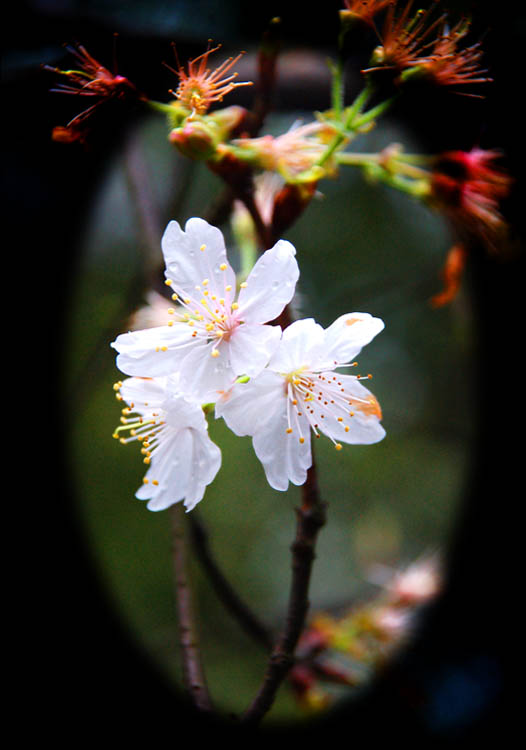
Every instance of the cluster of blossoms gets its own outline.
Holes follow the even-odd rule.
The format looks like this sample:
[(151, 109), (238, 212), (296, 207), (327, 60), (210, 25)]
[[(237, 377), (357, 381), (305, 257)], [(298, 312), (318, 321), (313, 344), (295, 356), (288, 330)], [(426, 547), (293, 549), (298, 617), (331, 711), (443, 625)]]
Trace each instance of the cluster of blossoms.
[(115, 384), (118, 399), (126, 403), (115, 437), (124, 442), (139, 441), (148, 470), (136, 497), (148, 500), (148, 509), (160, 510), (182, 500), (188, 511), (199, 502), (221, 466), (221, 452), (210, 438), (205, 414), (213, 409), (236, 435), (252, 437), (254, 449), (270, 485), (277, 490), (285, 491), (290, 483), (302, 485), (312, 462), (310, 436), (326, 435), (339, 451), (344, 443), (372, 444), (384, 438), (380, 407), (374, 395), (361, 384), (362, 377), (338, 373), (338, 368), (355, 366), (354, 358), (384, 327), (383, 322), (367, 313), (346, 313), (325, 329), (311, 318), (294, 321), (283, 330), (273, 323), (293, 298), (299, 273), (294, 246), (283, 239), (262, 254), (238, 289), (236, 275), (228, 260), (223, 235), (219, 229), (198, 218), (190, 218), (183, 229), (176, 221), (169, 222), (162, 239), (166, 281), (175, 305), (167, 310), (167, 324), (123, 333), (111, 345), (118, 351), (117, 366), (128, 378)]
[[(80, 45), (69, 49), (79, 67), (67, 70), (43, 66), (63, 78), (55, 90), (89, 100), (90, 105), (66, 125), (54, 128), (53, 139), (64, 142), (85, 142), (90, 118), (112, 101), (128, 107), (144, 106), (166, 117), (169, 142), (186, 157), (205, 163), (228, 187), (236, 197), (253, 203), (268, 232), (268, 246), (285, 232), (308, 206), (322, 179), (337, 177), (341, 166), (359, 166), (368, 177), (407, 193), (440, 212), (452, 223), (457, 239), (447, 256), (443, 270), (444, 288), (430, 300), (436, 307), (452, 301), (459, 287), (472, 238), (494, 251), (507, 242), (507, 226), (500, 209), (510, 190), (510, 180), (504, 170), (494, 166), (499, 153), (476, 146), (469, 151), (449, 151), (433, 157), (404, 154), (396, 143), (373, 155), (347, 149), (357, 135), (368, 131), (393, 101), (415, 81), (475, 97), (470, 88), (490, 81), (482, 64), (481, 42), (465, 44), (471, 28), (468, 18), (451, 23), (435, 2), (425, 10), (415, 9), (413, 0), (344, 0), (345, 8), (340, 10), (340, 49), (356, 29), (376, 35), (376, 44), (362, 73), (365, 87), (347, 107), (344, 103), (342, 62), (333, 65), (332, 106), (328, 111), (315, 113), (314, 119), (303, 124), (297, 123), (280, 135), (259, 134), (272, 94), (278, 45), (268, 35), (258, 54), (257, 102), (251, 111), (240, 105), (222, 106), (223, 99), (237, 88), (251, 86), (253, 81), (238, 81), (234, 68), (243, 53), (225, 59), (215, 69), (210, 66), (210, 58), (221, 46), (209, 44), (205, 52), (181, 66), (176, 52), (176, 67), (166, 66), (177, 76), (170, 103), (152, 101), (124, 76), (109, 71)], [(258, 179), (272, 176), (272, 195), (258, 206)], [(388, 91), (388, 98), (367, 109), (376, 94)]]
[(387, 567), (372, 571), (373, 582), (379, 586), (378, 592), (371, 598), (356, 604), (337, 616), (324, 611), (316, 613), (302, 635), (298, 647), (298, 658), (289, 677), (294, 693), (302, 706), (311, 711), (326, 708), (337, 695), (342, 686), (347, 689), (363, 687), (382, 667), (394, 653), (404, 645), (414, 632), (424, 611), (441, 593), (443, 586), (442, 563), (437, 555), (429, 555), (416, 560), (407, 567), (393, 570)]

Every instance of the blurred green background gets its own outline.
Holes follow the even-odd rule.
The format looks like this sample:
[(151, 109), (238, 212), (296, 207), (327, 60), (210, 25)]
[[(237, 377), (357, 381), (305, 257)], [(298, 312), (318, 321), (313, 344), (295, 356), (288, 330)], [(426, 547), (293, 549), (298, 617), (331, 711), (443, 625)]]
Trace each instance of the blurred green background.
[[(366, 183), (358, 172), (346, 167), (336, 179), (320, 182), (320, 194), (286, 236), (296, 246), (300, 272), (297, 303), (301, 317), (313, 316), (325, 327), (344, 312), (366, 311), (385, 320), (385, 330), (359, 355), (360, 370), (374, 374), (370, 387), (382, 405), (387, 438), (374, 446), (347, 446), (337, 454), (328, 440), (315, 441), (321, 495), (329, 503), (327, 524), (320, 533), (311, 587), (311, 612), (341, 607), (375, 590), (367, 578), (373, 564), (405, 565), (428, 551), (446, 551), (465, 491), (473, 438), (473, 321), (470, 300), (463, 290), (450, 306), (434, 311), (427, 300), (440, 289), (439, 273), (453, 239), (441, 219), (419, 204), (387, 188)], [(79, 512), (94, 562), (123, 626), (166, 675), (178, 685), (180, 669), (171, 558), (171, 512), (151, 513), (134, 496), (145, 470), (135, 445), (123, 447), (111, 437), (121, 413), (111, 385), (120, 378), (109, 343), (125, 328), (124, 318), (140, 301), (145, 269), (151, 265), (130, 182), (130, 149), (126, 146), (115, 154), (103, 177), (85, 231), (69, 317), (65, 375), (70, 392), (77, 394), (69, 456)], [(235, 588), (265, 623), (279, 629), (283, 621), (290, 577), (290, 546), (295, 532), (294, 508), (301, 497), (298, 487), (281, 494), (269, 488), (248, 438), (236, 438), (221, 421), (211, 418), (210, 435), (223, 451), (222, 469), (195, 511), (209, 531), (212, 550)], [(243, 711), (257, 692), (265, 665), (265, 656), (223, 609), (194, 558), (191, 563), (205, 668), (214, 702), (225, 713)], [(164, 119), (153, 117), (139, 123), (129, 142), (145, 164), (149, 198), (157, 208), (163, 229), (169, 218), (184, 223), (190, 216), (206, 216), (222, 185), (203, 165), (190, 165), (168, 145)], [(355, 150), (376, 151), (393, 142), (403, 143), (407, 151), (421, 152), (420, 144), (393, 119), (356, 141)], [(268, 721), (304, 717), (285, 685)], [(270, 117), (263, 132), (281, 133), (298, 117), (312, 118), (308, 112), (287, 112)], [(223, 225), (233, 264), (237, 260), (228, 225)], [(160, 245), (153, 265), (162, 266)]]

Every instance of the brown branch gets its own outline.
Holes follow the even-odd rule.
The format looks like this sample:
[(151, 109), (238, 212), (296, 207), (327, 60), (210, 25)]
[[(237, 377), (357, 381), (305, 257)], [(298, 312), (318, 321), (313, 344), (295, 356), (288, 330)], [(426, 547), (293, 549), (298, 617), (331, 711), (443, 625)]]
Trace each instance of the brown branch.
[(173, 507), (172, 535), (173, 547), (173, 564), (175, 577), (176, 603), (179, 623), (180, 641), (182, 655), (184, 683), (193, 703), (198, 710), (204, 712), (210, 712), (212, 707), (203, 671), (194, 617), (192, 594), (188, 579), (185, 531), (183, 522), (184, 518), (184, 510), (180, 503)]
[(287, 616), (284, 629), (271, 654), (260, 690), (240, 721), (246, 724), (257, 724), (272, 706), (279, 688), (294, 663), (294, 652), (304, 626), (309, 605), (308, 593), (313, 562), (315, 558), (315, 546), (318, 533), (326, 521), (326, 504), (320, 500), (314, 460), (308, 473), (306, 482), (302, 487), (303, 503), (297, 511), (296, 537), (291, 547), (292, 553), (292, 577)]

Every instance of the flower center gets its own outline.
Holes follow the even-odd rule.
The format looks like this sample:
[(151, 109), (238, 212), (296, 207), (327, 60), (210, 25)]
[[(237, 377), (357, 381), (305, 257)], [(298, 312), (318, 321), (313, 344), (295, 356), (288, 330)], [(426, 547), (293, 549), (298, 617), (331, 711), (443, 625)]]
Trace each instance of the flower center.
[[(310, 372), (305, 366), (284, 375), (287, 398), (287, 434), (298, 433), (300, 443), (304, 442), (303, 428), (310, 427), (318, 439), (323, 431), (331, 440), (339, 451), (342, 447), (331, 434), (343, 430), (344, 434), (350, 431), (350, 421), (358, 410), (362, 415), (381, 418), (381, 409), (374, 395), (360, 396), (348, 392), (340, 375), (332, 371)], [(357, 380), (370, 379), (371, 375), (363, 376), (355, 376)]]
[[(178, 316), (178, 322), (188, 325), (192, 330), (191, 338), (203, 340), (209, 345), (211, 356), (216, 357), (220, 354), (219, 346), (224, 341), (229, 341), (236, 328), (243, 323), (237, 311), (239, 306), (237, 302), (233, 301), (235, 292), (230, 284), (226, 284), (224, 274), (228, 267), (228, 263), (224, 262), (214, 269), (209, 269), (210, 277), (205, 278), (195, 286), (194, 291), (190, 294), (178, 288), (175, 282), (171, 279), (166, 279), (165, 284), (173, 288), (172, 299), (184, 308), (185, 312)], [(210, 278), (214, 278), (218, 274), (223, 274), (223, 281), (210, 283)], [(177, 313), (172, 307), (168, 312), (171, 316)], [(206, 251), (206, 245), (202, 244), (200, 248), (201, 253)], [(175, 320), (169, 320), (168, 325), (173, 325)], [(241, 288), (247, 285), (243, 282)]]

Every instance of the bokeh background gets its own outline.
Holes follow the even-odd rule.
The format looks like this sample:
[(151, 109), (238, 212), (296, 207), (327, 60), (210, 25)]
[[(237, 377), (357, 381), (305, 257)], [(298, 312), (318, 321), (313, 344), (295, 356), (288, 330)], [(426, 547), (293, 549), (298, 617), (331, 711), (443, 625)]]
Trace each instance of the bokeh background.
[[(29, 479), (20, 507), (18, 539), (35, 539), (35, 561), (20, 545), (17, 555), (29, 563), (23, 600), (30, 600), (24, 684), (32, 702), (54, 675), (61, 682), (54, 698), (79, 719), (108, 717), (130, 729), (143, 718), (155, 722), (153, 732), (170, 725), (179, 697), (179, 662), (173, 588), (169, 513), (150, 513), (134, 496), (144, 470), (135, 446), (123, 447), (110, 437), (121, 413), (111, 387), (119, 376), (110, 345), (163, 267), (157, 238), (168, 221), (208, 214), (222, 186), (204, 166), (187, 163), (169, 146), (162, 117), (115, 118), (88, 151), (50, 142), (51, 129), (77, 113), (75, 100), (47, 92), (54, 81), (39, 64), (64, 65), (63, 42), (79, 41), (110, 67), (116, 30), (118, 70), (161, 101), (175, 81), (162, 62), (174, 63), (170, 43), (176, 41), (181, 60), (200, 54), (209, 37), (224, 44), (224, 54), (247, 50), (239, 67), (241, 80), (251, 77), (261, 33), (272, 16), (282, 16), (283, 45), (275, 105), (263, 131), (276, 134), (329, 105), (328, 57), (335, 54), (338, 2), (307, 10), (302, 3), (275, 3), (247, 10), (242, 2), (64, 2), (21, 3), (11, 11), (3, 74), (9, 115), (4, 146), (6, 216), (15, 233), (15, 271), (32, 284), (33, 353), (27, 368), (33, 396), (37, 384), (39, 417), (57, 428), (52, 437), (39, 430), (34, 450), (51, 448), (51, 468)], [(449, 307), (434, 311), (427, 300), (440, 289), (439, 273), (453, 238), (442, 218), (404, 196), (366, 181), (350, 168), (319, 185), (321, 194), (286, 236), (297, 248), (301, 273), (297, 303), (301, 313), (327, 325), (344, 311), (363, 310), (383, 318), (387, 328), (359, 356), (360, 367), (375, 376), (370, 386), (382, 405), (387, 436), (381, 444), (335, 452), (328, 440), (315, 443), (322, 495), (329, 503), (327, 526), (320, 532), (311, 590), (311, 611), (338, 609), (372, 593), (371, 565), (401, 566), (438, 549), (446, 561), (446, 590), (428, 620), (390, 670), (331, 719), (375, 737), (384, 716), (391, 731), (443, 738), (487, 730), (497, 721), (506, 683), (502, 619), (504, 590), (512, 567), (510, 532), (514, 516), (515, 422), (518, 410), (516, 356), (511, 354), (521, 288), (520, 257), (504, 262), (481, 253), (473, 257), (460, 294)], [(207, 526), (215, 555), (236, 587), (269, 626), (280, 626), (287, 600), (297, 487), (281, 494), (269, 488), (248, 440), (234, 437), (220, 421), (210, 421), (210, 434), (224, 452), (221, 472), (196, 511)], [(513, 62), (524, 27), (502, 14), (494, 17), (485, 45), (496, 83), (485, 101), (444, 95), (400, 104), (371, 133), (356, 141), (356, 150), (374, 151), (396, 141), (420, 153), (476, 146), (505, 148), (513, 172), (521, 154), (516, 122), (507, 116), (515, 90)], [(222, 608), (198, 564), (191, 560), (204, 660), (214, 701), (225, 714), (241, 712), (256, 693), (266, 658)], [(309, 723), (285, 686), (269, 719), (270, 726), (303, 728)], [(359, 90), (358, 72), (371, 41), (359, 38), (350, 70), (349, 93)], [(138, 189), (151, 208), (152, 223), (145, 227), (137, 208)], [(506, 207), (519, 237), (522, 230), (517, 196)], [(238, 89), (227, 102), (250, 105), (251, 89)], [(483, 5), (474, 15), (476, 31), (490, 25)]]

